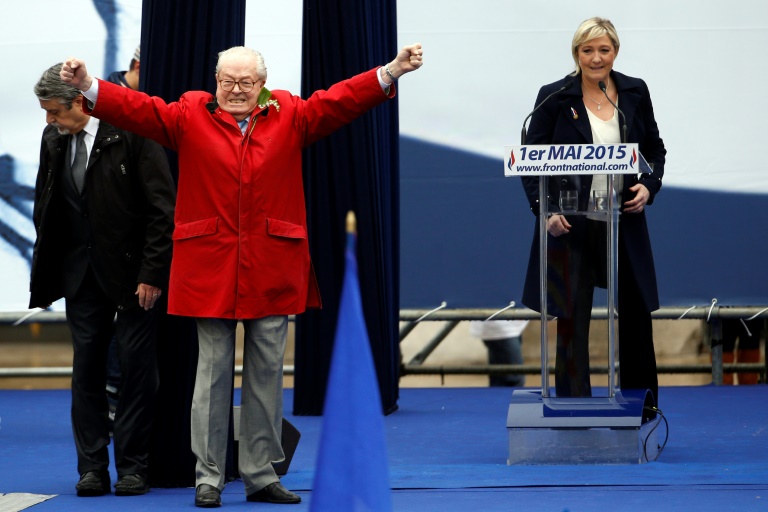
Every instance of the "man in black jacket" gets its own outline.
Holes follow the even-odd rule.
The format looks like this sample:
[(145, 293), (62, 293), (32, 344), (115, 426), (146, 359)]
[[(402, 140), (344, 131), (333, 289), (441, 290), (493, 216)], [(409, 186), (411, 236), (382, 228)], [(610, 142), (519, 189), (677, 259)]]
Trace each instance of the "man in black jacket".
[(83, 97), (77, 89), (60, 81), (61, 63), (48, 69), (33, 88), (49, 123), (43, 133), (33, 215), (37, 235), (32, 266), (30, 307), (46, 307), (63, 296), (66, 301), (67, 319), (73, 338), (72, 419), (80, 479), (76, 487), (78, 497), (110, 493), (108, 409), (105, 389), (107, 352), (113, 331), (116, 336), (124, 388), (117, 407), (114, 429), (115, 462), (118, 478), (114, 488), (118, 496), (148, 493), (147, 474), (149, 445), (155, 393), (158, 383), (155, 344), (156, 314), (154, 306), (167, 284), (170, 260), (175, 192), (165, 153), (159, 145), (86, 115), (82, 108)]

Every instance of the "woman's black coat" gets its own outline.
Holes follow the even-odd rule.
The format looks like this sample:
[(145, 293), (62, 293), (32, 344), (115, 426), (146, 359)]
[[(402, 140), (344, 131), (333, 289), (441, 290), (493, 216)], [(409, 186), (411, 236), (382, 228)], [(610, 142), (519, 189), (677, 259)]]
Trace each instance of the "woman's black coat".
[[(652, 174), (624, 174), (623, 202), (633, 196), (629, 188), (640, 182), (649, 190), (650, 197), (646, 206), (651, 205), (661, 187), (666, 153), (655, 119), (649, 91), (644, 81), (612, 71), (611, 77), (617, 89), (620, 108), (626, 116), (627, 142), (638, 143), (640, 152), (653, 168)], [(532, 117), (526, 140), (526, 144), (592, 144), (593, 140), (586, 108), (582, 101), (581, 76), (569, 76), (541, 88), (535, 104), (537, 105), (545, 98), (570, 82), (568, 87), (541, 106)], [(657, 285), (653, 257), (644, 210), (637, 214), (620, 214), (619, 241), (628, 256), (629, 262), (619, 261), (620, 272), (630, 269), (642, 295), (642, 300), (648, 312), (659, 309)], [(537, 216), (522, 302), (531, 309), (540, 311), (539, 268), (539, 240), (538, 227), (539, 177), (528, 177), (522, 179), (532, 212)], [(582, 216), (572, 216), (568, 218), (572, 226), (571, 233), (558, 237), (548, 236), (548, 249), (568, 248), (574, 257), (568, 259), (570, 267), (574, 265), (578, 257), (578, 249), (584, 241), (586, 219)], [(573, 176), (550, 176), (548, 183), (550, 197), (557, 198), (561, 188), (579, 190), (579, 210), (586, 210), (592, 179), (591, 175)], [(556, 317), (562, 311), (550, 295), (548, 302), (548, 312)], [(569, 276), (577, 275), (574, 268), (569, 268)], [(619, 125), (623, 125), (623, 119), (619, 117)]]

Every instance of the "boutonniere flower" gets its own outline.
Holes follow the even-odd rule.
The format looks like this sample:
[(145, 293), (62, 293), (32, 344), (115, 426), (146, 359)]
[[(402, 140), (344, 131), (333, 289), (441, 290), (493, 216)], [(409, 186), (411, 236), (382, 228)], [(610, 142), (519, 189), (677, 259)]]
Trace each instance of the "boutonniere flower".
[(274, 107), (276, 111), (280, 112), (280, 105), (276, 99), (271, 98), (272, 94), (265, 86), (261, 90), (257, 100), (257, 104), (260, 109), (269, 108), (270, 106)]

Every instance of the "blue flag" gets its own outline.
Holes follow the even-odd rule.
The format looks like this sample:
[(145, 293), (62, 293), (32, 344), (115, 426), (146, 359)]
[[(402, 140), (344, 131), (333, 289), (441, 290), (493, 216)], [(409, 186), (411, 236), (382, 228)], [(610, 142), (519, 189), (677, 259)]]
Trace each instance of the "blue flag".
[(309, 510), (315, 512), (392, 511), (389, 480), (386, 443), (381, 400), (368, 336), (362, 310), (355, 252), (356, 236), (353, 229), (348, 228), (345, 273), (325, 403), (322, 430)]

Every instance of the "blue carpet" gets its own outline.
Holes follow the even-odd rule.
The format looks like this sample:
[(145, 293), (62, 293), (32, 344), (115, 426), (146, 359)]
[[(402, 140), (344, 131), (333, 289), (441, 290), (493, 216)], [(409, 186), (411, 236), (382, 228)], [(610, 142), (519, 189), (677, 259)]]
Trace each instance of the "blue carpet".
[[(526, 510), (568, 512), (592, 511), (610, 507), (612, 511), (668, 510), (725, 511), (768, 510), (768, 386), (744, 387), (663, 387), (660, 405), (669, 422), (669, 441), (658, 462), (640, 465), (588, 465), (506, 466), (507, 440), (505, 421), (510, 390), (501, 388), (401, 389), (400, 410), (385, 419), (394, 511)], [(76, 480), (75, 453), (69, 420), (69, 392), (65, 390), (41, 391), (5, 391), (0, 391), (0, 493), (23, 492), (60, 495), (32, 508), (31, 512), (100, 510), (125, 511), (193, 509), (193, 489), (155, 489), (144, 497), (77, 498), (73, 493)], [(284, 484), (303, 497), (304, 503), (289, 508), (297, 512), (308, 510), (322, 418), (291, 416), (292, 390), (286, 390), (286, 417), (301, 431), (302, 437)], [(228, 485), (222, 498), (227, 509), (257, 507), (244, 501), (241, 481)], [(286, 509), (278, 505), (258, 504), (259, 510)]]

